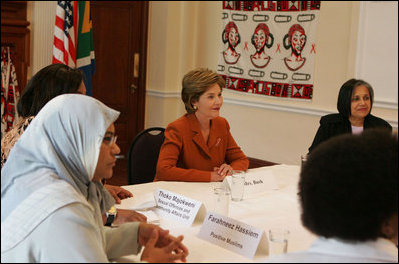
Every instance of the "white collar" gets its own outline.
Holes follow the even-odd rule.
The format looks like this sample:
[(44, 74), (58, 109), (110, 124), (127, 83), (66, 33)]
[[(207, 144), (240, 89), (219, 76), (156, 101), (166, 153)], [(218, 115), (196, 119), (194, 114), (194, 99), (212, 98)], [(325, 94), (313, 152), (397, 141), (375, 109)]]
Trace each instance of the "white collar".
[(396, 246), (389, 240), (383, 238), (379, 238), (376, 240), (371, 240), (363, 242), (356, 242), (346, 241), (334, 238), (327, 238), (321, 237), (315, 241), (309, 249), (308, 252), (325, 254), (332, 255), (346, 256), (353, 257), (359, 257), (382, 261), (391, 261), (398, 262), (398, 250)]

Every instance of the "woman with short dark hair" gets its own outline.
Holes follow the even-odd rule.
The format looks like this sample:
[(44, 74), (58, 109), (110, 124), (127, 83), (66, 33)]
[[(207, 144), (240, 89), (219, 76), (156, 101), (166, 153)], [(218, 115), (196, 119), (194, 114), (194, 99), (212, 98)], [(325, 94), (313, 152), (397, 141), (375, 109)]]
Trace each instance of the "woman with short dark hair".
[(392, 131), (392, 127), (389, 123), (382, 119), (372, 115), (371, 111), (373, 103), (374, 94), (373, 89), (370, 84), (362, 80), (356, 79), (351, 79), (343, 84), (339, 92), (337, 104), (338, 114), (329, 114), (320, 118), (320, 126), (316, 134), (312, 144), (309, 148), (309, 153), (320, 143), (334, 136), (346, 133), (351, 133), (356, 134), (360, 133), (364, 130), (375, 127), (382, 127)]
[(52, 64), (45, 67), (39, 71), (31, 78), (23, 92), (20, 99), (17, 104), (17, 109), (19, 117), (18, 121), (11, 130), (7, 132), (1, 140), (1, 168), (6, 161), (10, 151), (14, 145), (33, 119), (48, 101), (59, 95), (69, 93), (77, 93), (86, 94), (86, 88), (83, 81), (84, 75), (79, 69), (73, 69), (66, 65), (62, 64)]
[(52, 64), (43, 68), (32, 77), (24, 90), (20, 100), (17, 105), (17, 109), (20, 116), (24, 118), (27, 118), (31, 116), (36, 116), (38, 112), (42, 109), (45, 104), (53, 98), (59, 95), (69, 93), (75, 93), (86, 94), (86, 88), (83, 82), (84, 78), (83, 74), (79, 69), (75, 69), (63, 64)]
[(216, 73), (208, 69), (197, 69), (189, 72), (184, 76), (182, 83), (182, 97), (187, 113), (175, 121), (169, 124), (165, 131), (165, 140), (161, 148), (159, 155), (155, 180), (186, 181), (208, 182), (211, 181), (221, 181), (234, 170), (247, 170), (249, 163), (247, 158), (236, 143), (231, 134), (229, 125), (226, 119), (219, 116), (219, 112), (223, 103), (222, 88), (225, 84), (224, 79)]

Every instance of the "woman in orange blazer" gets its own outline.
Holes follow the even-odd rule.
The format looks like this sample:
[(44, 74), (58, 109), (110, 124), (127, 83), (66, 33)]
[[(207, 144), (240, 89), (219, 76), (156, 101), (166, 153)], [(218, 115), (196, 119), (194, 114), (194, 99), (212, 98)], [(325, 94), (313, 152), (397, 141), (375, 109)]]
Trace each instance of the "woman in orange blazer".
[(165, 131), (165, 140), (161, 148), (157, 166), (156, 176), (154, 181), (164, 180), (165, 181), (194, 181), (199, 182), (220, 181), (234, 170), (247, 170), (249, 163), (247, 158), (236, 143), (231, 134), (229, 125), (226, 119), (219, 116), (219, 112), (223, 103), (222, 88), (225, 84), (223, 78), (211, 70), (205, 69), (198, 69), (191, 71), (184, 76), (182, 83), (182, 97), (187, 113), (175, 121), (169, 124)]

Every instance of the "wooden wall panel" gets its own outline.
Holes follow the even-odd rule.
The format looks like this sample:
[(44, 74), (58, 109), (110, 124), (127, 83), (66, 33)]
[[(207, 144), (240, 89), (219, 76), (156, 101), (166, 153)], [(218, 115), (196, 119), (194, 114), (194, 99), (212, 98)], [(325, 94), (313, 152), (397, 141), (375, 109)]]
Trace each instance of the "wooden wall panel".
[(3, 1), (1, 5), (1, 40), (2, 46), (7, 45), (11, 46), (12, 59), (16, 69), (17, 78), (20, 92), (22, 92), (26, 85), (27, 81), (27, 70), (30, 63), (30, 31), (28, 28), (30, 22), (27, 21), (27, 1)]

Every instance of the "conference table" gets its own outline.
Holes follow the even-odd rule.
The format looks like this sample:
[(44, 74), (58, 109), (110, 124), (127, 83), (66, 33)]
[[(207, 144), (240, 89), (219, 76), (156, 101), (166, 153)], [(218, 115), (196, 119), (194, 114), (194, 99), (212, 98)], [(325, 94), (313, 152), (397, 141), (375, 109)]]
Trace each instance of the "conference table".
[[(300, 167), (292, 165), (275, 165), (248, 170), (248, 172), (264, 173), (266, 177), (273, 177), (278, 188), (245, 195), (244, 200), (236, 202), (230, 201), (228, 217), (245, 223), (265, 231), (266, 237), (270, 228), (282, 228), (290, 230), (287, 252), (306, 250), (317, 237), (302, 226), (300, 216), (300, 206), (298, 198), (298, 183)], [(202, 239), (198, 237), (203, 222), (196, 220), (190, 227), (169, 219), (160, 217), (156, 223), (162, 228), (170, 230), (171, 234), (177, 236), (183, 234), (184, 238), (183, 243), (189, 248), (188, 262), (260, 262), (267, 261), (268, 253), (263, 251), (257, 251), (253, 258), (248, 258)], [(210, 182), (187, 182), (160, 181), (142, 184), (122, 186), (134, 194), (134, 197), (123, 200), (117, 208), (130, 209), (137, 208), (153, 199), (154, 192), (158, 189), (166, 190), (201, 202), (207, 211), (212, 211), (214, 205), (213, 188), (220, 183)], [(114, 260), (118, 262), (130, 262), (139, 260), (141, 255), (130, 255)], [(263, 239), (260, 243), (264, 243)]]

